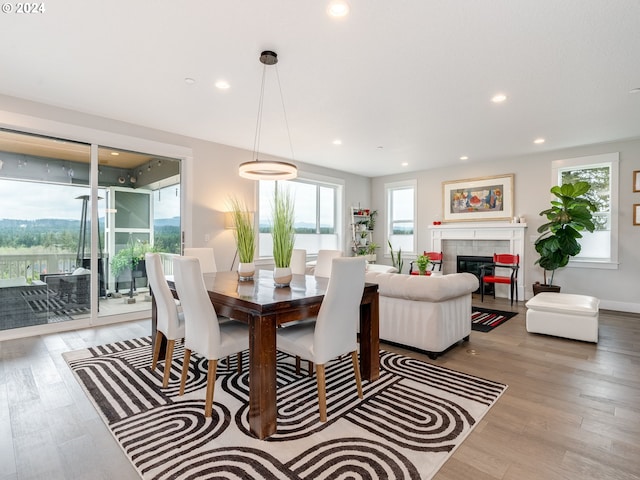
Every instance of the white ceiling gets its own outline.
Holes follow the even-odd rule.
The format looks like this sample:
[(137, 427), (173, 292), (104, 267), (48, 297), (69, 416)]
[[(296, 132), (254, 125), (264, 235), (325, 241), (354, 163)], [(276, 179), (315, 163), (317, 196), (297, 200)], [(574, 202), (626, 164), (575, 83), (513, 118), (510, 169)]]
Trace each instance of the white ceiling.
[[(257, 57), (267, 48), (279, 53), (279, 73), (296, 160), (369, 176), (375, 176), (461, 163), (459, 156), (468, 155), (468, 162), (512, 158), (523, 154), (608, 141), (640, 137), (640, 93), (628, 93), (640, 85), (640, 0), (350, 0), (351, 14), (340, 21), (326, 15), (327, 0), (135, 0), (61, 0), (43, 2), (46, 12), (28, 14), (0, 13), (0, 93), (252, 150), (254, 140), (262, 67)], [(274, 67), (268, 67), (260, 151), (291, 159)], [(213, 86), (218, 79), (227, 79), (232, 88), (222, 92)], [(509, 97), (502, 105), (490, 102), (491, 97), (500, 91)], [(532, 143), (537, 136), (547, 139), (541, 146)], [(338, 137), (344, 143), (339, 147), (331, 143)], [(185, 77), (195, 78), (196, 84), (186, 84)]]

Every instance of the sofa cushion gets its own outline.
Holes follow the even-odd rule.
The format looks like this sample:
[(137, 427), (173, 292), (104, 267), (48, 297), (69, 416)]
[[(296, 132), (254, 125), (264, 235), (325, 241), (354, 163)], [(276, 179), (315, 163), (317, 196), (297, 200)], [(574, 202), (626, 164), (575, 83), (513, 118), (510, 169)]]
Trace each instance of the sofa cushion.
[(380, 273), (369, 270), (366, 274), (366, 282), (379, 284), (379, 295), (384, 296), (419, 301), (439, 302), (465, 295), (470, 294), (479, 288), (479, 282), (476, 276), (470, 273), (461, 273), (439, 276), (419, 276), (390, 273)]

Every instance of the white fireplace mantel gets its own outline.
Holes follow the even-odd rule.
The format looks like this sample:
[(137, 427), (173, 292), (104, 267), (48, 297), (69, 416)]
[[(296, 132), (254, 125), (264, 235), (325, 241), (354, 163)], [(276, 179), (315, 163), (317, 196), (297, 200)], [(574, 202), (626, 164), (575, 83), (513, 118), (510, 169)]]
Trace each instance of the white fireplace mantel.
[[(429, 226), (430, 250), (438, 252), (443, 251), (443, 247), (442, 242), (446, 240), (485, 240), (492, 241), (501, 240), (509, 242), (509, 251), (500, 253), (510, 253), (516, 255), (520, 255), (520, 262), (521, 268), (525, 263), (525, 236), (527, 225), (523, 223), (493, 222), (460, 222), (458, 223), (451, 223)], [(524, 267), (519, 270), (518, 283), (518, 297), (524, 300)]]

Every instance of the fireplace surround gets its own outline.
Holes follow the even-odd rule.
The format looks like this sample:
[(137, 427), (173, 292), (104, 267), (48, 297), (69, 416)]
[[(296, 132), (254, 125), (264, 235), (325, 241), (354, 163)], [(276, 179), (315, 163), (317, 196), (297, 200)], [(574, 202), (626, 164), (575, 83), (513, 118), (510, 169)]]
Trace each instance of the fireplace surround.
[[(491, 256), (495, 253), (508, 253), (520, 256), (520, 265), (525, 266), (525, 237), (527, 225), (523, 223), (493, 222), (458, 222), (431, 226), (428, 228), (429, 240), (428, 251), (444, 251), (443, 273), (448, 274), (457, 272), (457, 255), (476, 256)], [(521, 268), (518, 277), (518, 298), (524, 299), (525, 269)], [(501, 288), (505, 285), (497, 285), (496, 296), (505, 298), (509, 296), (508, 288)]]

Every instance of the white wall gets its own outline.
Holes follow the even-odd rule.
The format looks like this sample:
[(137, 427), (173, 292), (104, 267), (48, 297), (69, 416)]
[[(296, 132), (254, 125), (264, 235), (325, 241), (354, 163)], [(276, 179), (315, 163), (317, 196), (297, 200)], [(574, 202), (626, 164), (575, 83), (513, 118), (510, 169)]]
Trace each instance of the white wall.
[[(14, 129), (52, 136), (157, 154), (185, 158), (183, 172), (183, 194), (186, 198), (184, 203), (183, 224), (186, 246), (211, 246), (215, 248), (218, 268), (222, 270), (229, 269), (235, 252), (235, 244), (232, 231), (224, 229), (224, 212), (228, 210), (227, 202), (229, 195), (235, 195), (250, 205), (255, 204), (256, 182), (240, 178), (237, 173), (239, 164), (253, 159), (250, 151), (94, 116), (12, 97), (0, 95), (0, 127)], [(347, 236), (348, 217), (346, 212), (351, 204), (368, 203), (370, 196), (370, 179), (295, 161), (301, 170), (318, 175), (342, 179), (344, 183), (345, 223), (343, 227)]]
[[(359, 203), (365, 208), (377, 209), (379, 213), (373, 241), (385, 246), (384, 229), (386, 222), (384, 191), (384, 183), (413, 178), (418, 181), (418, 247), (427, 243), (427, 226), (442, 216), (442, 181), (515, 173), (515, 212), (527, 218), (528, 236), (535, 237), (537, 227), (543, 223), (537, 213), (549, 206), (551, 182), (551, 164), (553, 160), (612, 152), (620, 152), (619, 233), (619, 268), (615, 270), (566, 268), (556, 273), (556, 280), (566, 293), (582, 293), (602, 298), (602, 307), (624, 311), (640, 312), (640, 251), (637, 247), (640, 237), (640, 226), (632, 226), (632, 205), (640, 202), (640, 193), (632, 193), (632, 172), (640, 169), (640, 139), (563, 150), (486, 163), (463, 163), (450, 167), (371, 179), (297, 162), (304, 171), (345, 179), (344, 229), (348, 232), (348, 207)], [(252, 159), (249, 151), (41, 104), (0, 95), (0, 127), (23, 129), (35, 133), (66, 136), (73, 140), (97, 142), (110, 146), (134, 149), (130, 142), (133, 137), (145, 151), (168, 155), (172, 152), (160, 151), (170, 144), (177, 155), (189, 152), (186, 162), (185, 194), (189, 198), (184, 216), (188, 245), (197, 246), (211, 245), (217, 250), (220, 270), (229, 268), (235, 250), (232, 233), (224, 229), (223, 213), (229, 193), (237, 195), (250, 204), (255, 201), (255, 183), (237, 176), (237, 164)], [(532, 242), (528, 242), (524, 269), (527, 299), (531, 296), (531, 283), (542, 278), (542, 270), (533, 264), (537, 258)], [(378, 253), (379, 262), (389, 264), (391, 260)], [(205, 235), (209, 235), (209, 241), (205, 243)]]
[[(230, 194), (236, 195), (255, 208), (257, 182), (239, 178), (238, 173), (238, 164), (251, 160), (251, 152), (236, 148), (195, 139), (191, 144), (194, 158), (194, 174), (191, 180), (193, 223), (187, 243), (197, 246), (213, 246), (216, 252), (218, 268), (222, 270), (230, 268), (235, 249), (232, 231), (224, 229), (224, 212), (228, 210), (227, 201)], [(345, 208), (343, 230), (345, 237), (349, 235), (348, 224), (349, 218), (346, 213), (352, 203), (367, 203), (370, 197), (370, 178), (363, 177), (295, 161), (302, 172), (340, 179), (344, 181), (344, 202)], [(261, 159), (270, 159), (279, 160), (275, 157), (261, 155)], [(219, 257), (227, 259), (218, 262)], [(211, 240), (205, 241), (207, 234)], [(351, 253), (346, 251), (346, 256)]]
[[(443, 219), (442, 182), (446, 181), (514, 173), (515, 177), (514, 191), (515, 195), (514, 213), (526, 216), (527, 228), (526, 262), (523, 269), (527, 299), (532, 296), (532, 282), (542, 281), (542, 270), (534, 263), (538, 258), (532, 243), (538, 235), (536, 230), (544, 221), (539, 212), (549, 207), (551, 180), (551, 162), (555, 160), (613, 152), (620, 152), (619, 194), (619, 269), (590, 269), (569, 267), (556, 271), (554, 282), (562, 286), (562, 291), (566, 293), (577, 293), (595, 296), (601, 299), (601, 308), (640, 313), (640, 226), (633, 226), (632, 205), (640, 203), (640, 193), (632, 193), (632, 172), (640, 169), (640, 140), (636, 140), (587, 146), (485, 163), (460, 163), (454, 166), (393, 176), (378, 177), (372, 180), (372, 197), (371, 208), (379, 210), (379, 226), (374, 233), (374, 242), (385, 245), (384, 228), (386, 222), (384, 190), (384, 183), (415, 178), (418, 184), (418, 214), (417, 218), (418, 248), (427, 245), (429, 240), (427, 228), (434, 220)], [(388, 257), (383, 263), (390, 263)]]

